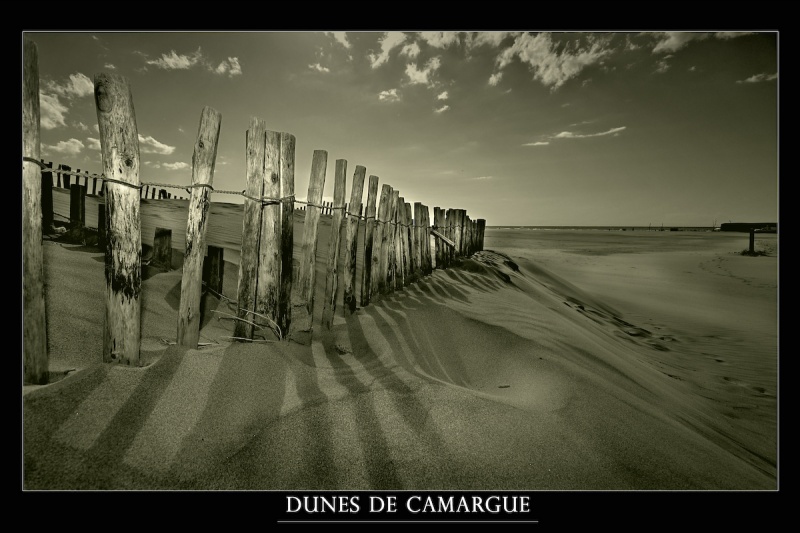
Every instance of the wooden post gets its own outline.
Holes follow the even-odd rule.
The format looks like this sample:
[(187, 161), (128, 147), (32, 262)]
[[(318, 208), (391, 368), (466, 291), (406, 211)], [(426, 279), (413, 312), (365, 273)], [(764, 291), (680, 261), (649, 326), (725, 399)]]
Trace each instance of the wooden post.
[(203, 280), (209, 290), (219, 294), (223, 294), (224, 270), (224, 248), (209, 245), (207, 248), (208, 250), (203, 262)]
[[(435, 258), (436, 268), (440, 269), (444, 268), (444, 260), (443, 258), (445, 246), (438, 237), (435, 241)], [(444, 210), (439, 207), (434, 207), (434, 225), (436, 230), (441, 233), (444, 228)]]
[(477, 219), (478, 229), (478, 250), (483, 252), (484, 248), (484, 243), (485, 223), (485, 219)]
[[(181, 291), (177, 329), (177, 344), (191, 348), (197, 348), (199, 336), (205, 238), (208, 222), (208, 212), (210, 201), (210, 189), (206, 187), (196, 187), (192, 189), (188, 210), (186, 237), (186, 246), (181, 283)], [(192, 176), (192, 185), (212, 185), (222, 115), (216, 110), (207, 106), (202, 109), (197, 138), (194, 146)]]
[(755, 233), (754, 228), (751, 228), (749, 234), (749, 251), (750, 255), (755, 253), (754, 245)]
[[(23, 225), (22, 229), (23, 245), (23, 309), (24, 375), (24, 383), (35, 384), (47, 384), (49, 376), (49, 361), (47, 346), (46, 312), (44, 294), (42, 236), (42, 170), (36, 162), (40, 160), (40, 112), (38, 50), (35, 43), (26, 39), (24, 43), (23, 74), (23, 140), (22, 155), (35, 161), (22, 161), (23, 177)], [(50, 212), (52, 218), (52, 206)]]
[(285, 337), (288, 333), (292, 319), (291, 302), (293, 279), (294, 216), (294, 182), (295, 148), (296, 141), (294, 135), (282, 131), (280, 144), (281, 148), (280, 163), (281, 197), (284, 198), (281, 208), (281, 288), (279, 297), (278, 324)]
[(429, 276), (432, 272), (432, 258), (430, 242), (431, 235), (430, 216), (430, 212), (428, 206), (424, 204), (423, 209), (424, 231), (424, 247), (425, 253), (424, 274)]
[(151, 193), (151, 198), (153, 199), (157, 199), (157, 196), (156, 196), (158, 192), (156, 188), (154, 187), (153, 186)]
[[(281, 203), (277, 200), (281, 195), (280, 169), (281, 133), (267, 130), (264, 163), (264, 176), (263, 197), (276, 200), (267, 200), (262, 207), (258, 256), (256, 297), (254, 309), (259, 316), (253, 315), (250, 320), (258, 324), (274, 330), (274, 325), (278, 322), (282, 264), (281, 251)], [(275, 333), (278, 339), (284, 336), (283, 330)]]
[(97, 224), (98, 236), (98, 240), (97, 244), (100, 249), (105, 249), (106, 245), (107, 221), (105, 214), (105, 203), (102, 202), (98, 204), (98, 215)]
[(361, 298), (361, 306), (365, 307), (369, 304), (371, 295), (373, 292), (373, 278), (372, 273), (376, 219), (376, 209), (378, 185), (379, 180), (378, 176), (371, 175), (369, 179), (367, 203), (365, 213), (365, 228), (364, 253)]
[(83, 182), (83, 186), (87, 191), (88, 193), (88, 189), (89, 171), (87, 170), (84, 171)]
[(413, 237), (414, 233), (413, 224), (412, 209), (411, 204), (406, 202), (404, 205), (404, 216), (405, 248), (404, 252), (405, 258), (405, 284), (407, 285), (414, 281), (413, 256)]
[(403, 197), (398, 197), (396, 224), (397, 222), (396, 231), (397, 236), (396, 243), (397, 270), (396, 279), (396, 288), (401, 288), (408, 283), (408, 278), (406, 269), (407, 255), (406, 251), (407, 247), (406, 239), (407, 235), (405, 220), (406, 211), (405, 207), (406, 203)]
[(92, 179), (92, 195), (97, 195), (97, 184), (98, 178), (94, 177)]
[(101, 145), (103, 174), (109, 178), (131, 184), (133, 187), (117, 183), (107, 182), (106, 189), (107, 236), (105, 273), (107, 294), (103, 350), (103, 362), (120, 362), (130, 365), (140, 366), (141, 274), (141, 235), (140, 200), (137, 188), (140, 182), (139, 173), (140, 160), (137, 128), (130, 86), (127, 78), (114, 74), (101, 73), (94, 76), (94, 89)]
[[(53, 197), (52, 195), (53, 181), (52, 171), (48, 170), (41, 170), (41, 200), (42, 222), (42, 228), (48, 231), (53, 222)], [(48, 169), (52, 169), (53, 165), (52, 161), (44, 164)]]
[(70, 186), (70, 211), (69, 215), (71, 228), (81, 228), (85, 226), (85, 187), (77, 183), (75, 183)]
[(413, 260), (414, 278), (418, 279), (422, 277), (422, 258), (421, 253), (422, 239), (421, 235), (422, 227), (421, 219), (422, 215), (422, 205), (419, 201), (414, 203), (413, 236)]
[(318, 224), (320, 217), (320, 207), (324, 186), (327, 162), (327, 152), (323, 150), (315, 150), (313, 154), (311, 172), (307, 197), (308, 204), (306, 211), (302, 249), (298, 275), (298, 289), (295, 294), (297, 299), (293, 301), (292, 322), (292, 329), (296, 332), (311, 332), (313, 315), (315, 276), (315, 263), (317, 242)]
[(346, 190), (346, 181), (347, 161), (339, 158), (335, 163), (335, 175), (333, 209), (334, 209), (331, 224), (331, 231), (329, 240), (328, 257), (324, 298), (322, 324), (327, 329), (331, 328), (335, 311), (338, 292), (338, 270), (339, 252), (344, 214), (344, 209)]
[(238, 311), (233, 336), (248, 339), (253, 339), (252, 311), (254, 310), (257, 284), (257, 264), (261, 223), (262, 203), (260, 199), (263, 195), (264, 175), (264, 161), (266, 145), (266, 122), (259, 118), (251, 117), (250, 126), (246, 133), (246, 174), (247, 178), (246, 193), (250, 198), (245, 198), (243, 213), (243, 225), (238, 284)]
[(172, 240), (171, 229), (156, 227), (155, 231), (153, 248), (152, 263), (171, 270), (172, 260)]
[(345, 257), (343, 276), (344, 296), (343, 303), (346, 316), (355, 312), (357, 305), (355, 291), (356, 283), (358, 231), (362, 207), (363, 187), (367, 168), (358, 164), (355, 169), (351, 191), (350, 201), (347, 206)]
[(464, 256), (469, 257), (471, 252), (470, 248), (471, 228), (471, 221), (469, 216), (465, 214), (464, 237), (463, 241), (464, 243)]
[(375, 250), (378, 254), (378, 267), (376, 272), (378, 277), (377, 289), (378, 293), (384, 294), (388, 291), (386, 286), (389, 264), (389, 237), (391, 225), (389, 223), (391, 212), (391, 208), (393, 188), (389, 184), (384, 184), (382, 188), (380, 204), (378, 211), (378, 221), (379, 225), (376, 234)]
[(454, 221), (454, 240), (456, 244), (455, 251), (455, 257), (461, 257), (462, 253), (462, 220), (463, 210), (457, 209), (453, 211), (455, 216)]
[(61, 183), (63, 188), (69, 190), (71, 185), (71, 177), (69, 173), (71, 171), (71, 167), (69, 165), (59, 164), (59, 170), (62, 170), (66, 172), (60, 173), (61, 179)]

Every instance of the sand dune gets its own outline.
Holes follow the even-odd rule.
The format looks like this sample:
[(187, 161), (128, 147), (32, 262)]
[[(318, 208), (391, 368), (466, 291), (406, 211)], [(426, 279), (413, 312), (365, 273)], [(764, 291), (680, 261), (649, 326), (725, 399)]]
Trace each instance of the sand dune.
[[(322, 330), (317, 319), (312, 343), (238, 344), (224, 339), (234, 328), (210, 309), (231, 313), (230, 304), (208, 296), (200, 341), (214, 344), (193, 351), (163, 344), (175, 338), (181, 271), (146, 270), (143, 283), (142, 348), (148, 367), (126, 368), (101, 364), (103, 271), (102, 255), (92, 248), (44, 242), (51, 370), (76, 370), (52, 385), (24, 388), (24, 484), (27, 489), (613, 489), (775, 489), (777, 484), (777, 383), (776, 258), (747, 258), (730, 254), (733, 238), (724, 235), (715, 246), (670, 240), (674, 250), (661, 252), (624, 242), (645, 253), (573, 251), (563, 245), (548, 247), (547, 237), (526, 246), (507, 233), (487, 230), (487, 249), (456, 268), (440, 271), (345, 318), (338, 313), (331, 331)], [(224, 294), (236, 298), (236, 267), (227, 265)], [(318, 271), (316, 314), (321, 313), (324, 278)], [(327, 232), (322, 230), (317, 265), (325, 264)]]

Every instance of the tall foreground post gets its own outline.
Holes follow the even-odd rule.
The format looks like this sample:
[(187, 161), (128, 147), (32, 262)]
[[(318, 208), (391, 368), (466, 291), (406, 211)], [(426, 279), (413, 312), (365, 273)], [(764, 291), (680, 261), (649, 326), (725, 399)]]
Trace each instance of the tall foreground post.
[[(210, 188), (201, 186), (192, 189), (188, 212), (186, 236), (186, 249), (184, 258), (177, 332), (177, 345), (198, 348), (203, 267), (206, 229), (208, 224), (207, 216), (210, 203)], [(206, 107), (202, 110), (199, 128), (192, 159), (192, 185), (212, 185), (222, 115), (213, 108)]]
[(277, 323), (284, 335), (288, 333), (292, 319), (291, 308), (291, 299), (293, 280), (293, 254), (294, 232), (294, 176), (295, 154), (295, 136), (282, 131), (280, 143), (281, 148), (280, 165), (281, 197), (283, 198), (281, 208), (281, 288)]
[(103, 350), (103, 362), (119, 362), (129, 365), (140, 366), (141, 266), (141, 229), (139, 187), (140, 182), (139, 173), (140, 160), (137, 128), (131, 91), (128, 80), (120, 75), (101, 73), (94, 76), (94, 90), (101, 146), (103, 172), (106, 178), (105, 187), (107, 236), (105, 258), (106, 304)]
[[(436, 268), (440, 269), (444, 268), (444, 252), (445, 246), (441, 239), (437, 238), (435, 240), (435, 256)], [(444, 210), (439, 207), (434, 207), (434, 222), (437, 232), (444, 234)]]
[(421, 249), (423, 240), (421, 233), (423, 229), (421, 219), (422, 221), (422, 204), (419, 202), (414, 202), (414, 209), (413, 255), (414, 277), (417, 279), (423, 277), (422, 266), (423, 262)]
[(484, 248), (484, 243), (485, 223), (485, 219), (477, 219), (478, 231), (478, 250), (483, 252)]
[(246, 193), (250, 198), (245, 198), (243, 213), (243, 228), (238, 281), (238, 317), (234, 329), (234, 337), (253, 339), (252, 315), (250, 313), (254, 308), (257, 283), (257, 267), (261, 220), (264, 173), (264, 160), (266, 145), (266, 124), (262, 119), (251, 117), (250, 126), (246, 133), (246, 168), (247, 178)]
[(377, 224), (373, 249), (373, 257), (372, 272), (373, 278), (372, 291), (373, 295), (384, 292), (386, 283), (386, 275), (388, 268), (388, 245), (386, 231), (386, 227), (389, 215), (392, 192), (392, 187), (387, 184), (383, 184), (381, 191), (380, 202), (378, 209)]
[(361, 296), (361, 306), (364, 307), (369, 304), (372, 292), (373, 278), (372, 280), (374, 236), (376, 223), (376, 209), (378, 185), (379, 177), (371, 175), (369, 179), (368, 194), (366, 209), (364, 214), (365, 218), (365, 228), (363, 274)]
[(407, 230), (405, 201), (403, 197), (399, 197), (397, 209), (397, 225), (396, 229), (398, 237), (396, 247), (398, 275), (397, 276), (398, 280), (397, 287), (405, 286), (410, 282), (407, 269), (407, 252), (408, 248), (407, 241)]
[(23, 157), (34, 161), (23, 160), (23, 324), (24, 360), (24, 382), (32, 384), (47, 384), (49, 374), (49, 363), (47, 349), (46, 316), (44, 293), (43, 268), (41, 195), (42, 187), (41, 169), (38, 164), (40, 156), (40, 114), (38, 60), (38, 51), (35, 42), (24, 40), (23, 101)]
[(358, 165), (355, 170), (352, 183), (350, 201), (347, 208), (345, 254), (345, 258), (343, 274), (344, 296), (344, 309), (346, 315), (354, 313), (357, 306), (355, 291), (356, 285), (357, 246), (359, 222), (362, 205), (363, 188), (366, 170), (364, 166)]
[(310, 333), (312, 329), (313, 308), (314, 304), (315, 264), (317, 242), (318, 224), (320, 217), (321, 205), (325, 179), (327, 163), (327, 152), (323, 150), (315, 150), (313, 154), (310, 180), (307, 197), (308, 204), (305, 217), (303, 241), (298, 276), (298, 289), (296, 293), (296, 299), (293, 303), (292, 320), (292, 332), (303, 332)]
[(338, 159), (335, 165), (335, 175), (333, 209), (326, 275), (325, 296), (322, 323), (327, 329), (331, 328), (336, 307), (338, 288), (338, 261), (345, 202), (347, 161), (343, 159)]
[[(280, 170), (281, 136), (279, 132), (266, 131), (265, 142), (263, 196), (265, 200), (262, 206), (260, 235), (257, 256), (258, 260), (256, 296), (254, 310), (256, 314), (251, 317), (252, 321), (260, 325), (273, 329), (278, 320), (279, 299), (281, 279), (281, 204), (279, 199), (281, 194)], [(281, 338), (284, 332), (276, 333), (277, 338)]]
[(413, 237), (414, 235), (412, 209), (411, 204), (406, 202), (404, 206), (405, 214), (404, 221), (405, 219), (405, 244), (406, 248), (405, 253), (405, 274), (406, 284), (413, 282), (415, 278), (414, 273), (413, 260), (414, 252)]

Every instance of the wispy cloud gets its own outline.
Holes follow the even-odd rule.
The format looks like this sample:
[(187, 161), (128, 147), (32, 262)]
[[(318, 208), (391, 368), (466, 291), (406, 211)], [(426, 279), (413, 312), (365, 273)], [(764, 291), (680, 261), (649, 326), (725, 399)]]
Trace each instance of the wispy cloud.
[(424, 68), (420, 70), (415, 63), (411, 63), (407, 64), (405, 72), (409, 79), (409, 84), (424, 84), (430, 86), (432, 86), (431, 76), (438, 70), (441, 65), (441, 61), (439, 57), (433, 57), (426, 63)]
[(483, 46), (487, 46), (495, 48), (499, 47), (505, 39), (519, 34), (519, 32), (493, 31), (486, 31), (484, 32), (476, 32), (468, 33), (465, 42), (468, 50)]
[(452, 45), (459, 43), (460, 39), (458, 32), (448, 31), (424, 31), (419, 33), (420, 39), (426, 42), (430, 46), (437, 48), (446, 48)]
[(655, 37), (657, 41), (652, 50), (653, 53), (672, 53), (684, 47), (690, 42), (696, 40), (703, 40), (709, 38), (709, 33), (705, 32), (657, 32), (649, 34)]
[(496, 72), (491, 75), (488, 81), (489, 85), (494, 86), (496, 86), (502, 78), (503, 74), (502, 72)]
[(321, 72), (330, 72), (329, 68), (323, 66), (319, 63), (315, 63), (317, 64), (309, 64), (308, 67), (313, 70), (315, 70)]
[(40, 92), (40, 124), (42, 128), (47, 130), (54, 129), (61, 126), (66, 126), (65, 120), (65, 116), (68, 111), (68, 107), (61, 103), (57, 95), (44, 94)]
[(416, 58), (419, 55), (420, 51), (419, 45), (415, 42), (406, 45), (402, 48), (400, 53), (412, 59)]
[(378, 96), (380, 101), (393, 102), (399, 101), (400, 97), (397, 92), (396, 88), (392, 89), (386, 90), (380, 92)]
[(93, 128), (96, 133), (99, 133), (99, 125), (97, 124), (93, 124)]
[(494, 179), (494, 176), (480, 176), (476, 177), (468, 178), (471, 180), (489, 180)]
[(88, 96), (94, 94), (94, 85), (91, 79), (87, 76), (79, 72), (70, 75), (65, 81), (57, 82), (51, 80), (45, 83), (45, 91), (50, 94), (53, 94), (70, 99)]
[(104, 68), (112, 70), (115, 70), (117, 67), (115, 65), (110, 63), (106, 63), (104, 66)]
[(175, 50), (172, 50), (168, 53), (164, 53), (160, 58), (144, 61), (148, 65), (152, 65), (165, 70), (186, 70), (201, 62), (203, 55), (200, 47), (192, 54), (177, 54)]
[(437, 99), (440, 100), (447, 100), (449, 97), (448, 91), (443, 91), (443, 92), (438, 95), (437, 94)]
[(89, 137), (88, 139), (87, 137), (87, 147), (92, 150), (101, 150), (101, 144), (99, 139)]
[(554, 139), (571, 139), (586, 138), (604, 136), (617, 134), (622, 131), (626, 129), (626, 126), (623, 126), (610, 129), (604, 132), (585, 134), (576, 133), (568, 131), (564, 131), (559, 133), (552, 137)]
[(444, 105), (439, 108), (434, 109), (435, 113), (440, 114), (450, 109), (449, 105)]
[(668, 71), (670, 67), (669, 62), (668, 64), (667, 58), (672, 56), (667, 56), (667, 57), (663, 59), (658, 61), (656, 64), (656, 68), (654, 72), (657, 73), (662, 74)]
[(756, 32), (745, 32), (727, 31), (725, 32), (717, 32), (714, 34), (716, 38), (721, 39), (730, 39), (739, 37), (744, 36), (752, 35)]
[(692, 66), (687, 70), (690, 72), (695, 72), (697, 70), (696, 66)]
[(139, 133), (138, 137), (141, 153), (153, 153), (165, 155), (173, 154), (175, 147), (167, 145), (158, 141), (151, 136), (144, 136)]
[(755, 83), (767, 81), (771, 81), (777, 79), (778, 75), (777, 73), (771, 74), (764, 73), (760, 73), (752, 76), (743, 80), (737, 80), (736, 83)]
[(351, 44), (348, 40), (346, 32), (342, 31), (326, 31), (325, 34), (331, 36), (338, 42), (344, 46), (345, 48), (349, 49), (351, 48)]
[(182, 127), (178, 127), (178, 131), (181, 133), (185, 133), (185, 131)]
[(184, 162), (176, 162), (174, 163), (164, 163), (162, 164), (162, 168), (164, 168), (168, 170), (179, 170), (186, 169), (190, 168), (190, 165)]
[(75, 155), (80, 153), (85, 146), (79, 139), (72, 138), (67, 141), (59, 141), (56, 145), (42, 144), (42, 149), (46, 152), (55, 152), (63, 154)]
[(524, 33), (516, 37), (514, 43), (499, 54), (496, 59), (497, 71), (501, 70), (517, 58), (524, 64), (528, 65), (534, 74), (534, 78), (555, 91), (568, 80), (576, 76), (585, 68), (598, 62), (611, 53), (608, 37), (589, 34), (585, 36), (585, 44), (580, 44), (576, 41), (559, 45), (554, 42), (550, 33), (545, 32), (534, 35)]
[(242, 69), (238, 57), (228, 57), (227, 59), (222, 61), (217, 67), (213, 68), (209, 67), (210, 70), (219, 75), (227, 75), (231, 78), (238, 75), (242, 75)]
[(78, 129), (82, 131), (89, 131), (89, 126), (79, 121), (80, 122), (73, 123), (73, 126)]
[(396, 47), (403, 43), (406, 39), (406, 35), (401, 32), (386, 32), (379, 42), (381, 47), (381, 52), (378, 54), (370, 53), (369, 58), (371, 63), (371, 67), (374, 69), (387, 62), (388, 61), (390, 52)]
[(526, 143), (521, 146), (545, 146), (550, 144), (550, 142), (548, 141), (538, 141), (536, 142)]

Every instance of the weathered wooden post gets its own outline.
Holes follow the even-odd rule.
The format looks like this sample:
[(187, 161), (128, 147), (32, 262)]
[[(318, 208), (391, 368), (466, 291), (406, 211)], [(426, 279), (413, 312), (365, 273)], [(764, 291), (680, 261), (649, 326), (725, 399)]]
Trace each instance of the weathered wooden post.
[(400, 288), (404, 286), (409, 282), (407, 272), (407, 245), (406, 241), (407, 233), (407, 228), (405, 222), (405, 218), (406, 212), (405, 207), (406, 203), (403, 197), (398, 197), (397, 212), (396, 220), (397, 224), (396, 230), (397, 234), (396, 248), (397, 264), (397, 277), (398, 281), (395, 287)]
[(317, 242), (318, 224), (320, 217), (320, 207), (324, 186), (327, 162), (327, 152), (323, 150), (315, 150), (313, 154), (311, 172), (307, 197), (308, 204), (305, 217), (303, 243), (298, 275), (298, 289), (293, 302), (292, 321), (293, 332), (300, 333), (310, 333), (312, 329), (315, 277), (315, 263)]
[(366, 223), (365, 228), (364, 253), (361, 298), (361, 306), (365, 307), (369, 304), (371, 296), (373, 292), (373, 277), (372, 275), (376, 219), (376, 209), (378, 185), (379, 180), (378, 176), (371, 175), (369, 179), (367, 203), (364, 215)]
[(281, 148), (280, 163), (281, 196), (283, 199), (281, 207), (281, 287), (279, 299), (278, 325), (286, 338), (292, 321), (291, 299), (293, 282), (294, 213), (294, 183), (295, 149), (296, 140), (294, 135), (282, 131), (280, 143)]
[(425, 253), (424, 274), (429, 276), (432, 272), (432, 257), (430, 243), (431, 233), (430, 218), (430, 214), (428, 206), (424, 204), (423, 209), (424, 231), (424, 247)]
[[(330, 329), (332, 325), (335, 311), (338, 291), (338, 267), (339, 255), (346, 190), (346, 181), (347, 161), (343, 159), (337, 159), (335, 165), (335, 178), (334, 187), (333, 214), (331, 224), (331, 232), (329, 241), (328, 258), (326, 273), (326, 281), (324, 297), (322, 323), (325, 328)], [(345, 258), (346, 264), (349, 259)]]
[(359, 224), (362, 207), (363, 188), (366, 172), (366, 167), (357, 164), (353, 177), (350, 200), (347, 208), (345, 254), (345, 260), (343, 274), (344, 297), (343, 302), (346, 317), (355, 312), (357, 305), (355, 290), (356, 285), (357, 245)]
[(97, 177), (93, 177), (92, 180), (92, 195), (97, 195), (97, 185), (98, 179)]
[[(42, 222), (42, 229), (48, 230), (53, 223), (53, 197), (52, 195), (53, 181), (52, 171), (41, 169), (41, 200)], [(47, 169), (52, 169), (54, 163), (50, 162), (46, 163), (42, 162)]]
[(411, 204), (407, 202), (404, 205), (404, 219), (405, 247), (404, 251), (405, 259), (405, 284), (407, 285), (414, 281), (413, 254), (414, 249), (413, 242), (414, 229)]
[[(282, 264), (281, 231), (281, 183), (280, 179), (281, 133), (267, 130), (265, 136), (264, 177), (263, 193), (264, 201), (262, 205), (260, 235), (257, 256), (257, 283), (254, 310), (256, 314), (250, 318), (255, 323), (273, 329), (278, 322)], [(284, 332), (280, 331), (275, 333), (278, 339), (284, 336)], [(266, 325), (263, 318), (266, 317)]]
[(83, 228), (85, 225), (85, 187), (77, 183), (75, 183), (70, 186), (70, 228)]
[(234, 337), (249, 339), (253, 339), (253, 328), (251, 311), (254, 311), (257, 283), (258, 250), (261, 226), (262, 200), (264, 181), (264, 161), (266, 145), (266, 124), (261, 118), (251, 117), (249, 128), (246, 133), (246, 196), (243, 209), (243, 225), (237, 296), (238, 306), (237, 319), (234, 329)]
[[(378, 288), (380, 294), (387, 294), (387, 282), (389, 271), (390, 247), (391, 214), (393, 193), (393, 187), (385, 183), (382, 188), (381, 201), (378, 220), (380, 224), (379, 228), (380, 232), (380, 246), (375, 245), (379, 249)], [(384, 192), (386, 193), (384, 198)]]
[(203, 261), (203, 281), (209, 290), (219, 294), (223, 293), (224, 273), (224, 248), (209, 245), (207, 248), (207, 254)]
[[(221, 113), (210, 107), (203, 107), (192, 159), (192, 191), (188, 209), (186, 237), (186, 246), (181, 283), (181, 291), (177, 329), (177, 344), (196, 349), (199, 337), (205, 239), (208, 222), (208, 212), (219, 136), (221, 124)], [(208, 255), (213, 257), (211, 247)], [(220, 269), (218, 264), (216, 270), (218, 274)]]
[(418, 279), (422, 277), (422, 260), (421, 249), (423, 238), (421, 237), (422, 225), (421, 221), (422, 213), (422, 204), (419, 202), (414, 202), (413, 237), (413, 266), (414, 278)]
[(69, 190), (71, 185), (71, 177), (70, 173), (71, 169), (71, 166), (63, 164), (59, 164), (59, 170), (65, 171), (59, 173), (61, 180), (61, 186), (65, 189)]
[(152, 259), (152, 263), (155, 265), (161, 266), (169, 270), (172, 264), (172, 234), (171, 229), (156, 227), (155, 229)]
[(394, 292), (397, 282), (397, 249), (396, 245), (397, 239), (397, 218), (399, 199), (399, 191), (393, 188), (391, 199), (389, 217), (387, 223), (388, 233), (387, 237), (388, 245), (387, 274), (387, 284), (386, 286), (387, 292)]
[(484, 248), (484, 243), (485, 223), (485, 219), (477, 219), (478, 231), (478, 250), (483, 252)]
[(755, 232), (754, 228), (751, 228), (749, 232), (749, 251), (750, 255), (755, 253), (754, 244), (755, 236)]
[(466, 220), (465, 225), (464, 250), (465, 256), (469, 257), (471, 254), (471, 220), (469, 216), (466, 216), (465, 219)]
[[(49, 379), (49, 361), (47, 349), (46, 311), (44, 293), (42, 236), (42, 173), (38, 162), (40, 158), (40, 112), (38, 58), (38, 51), (35, 43), (26, 39), (24, 43), (23, 74), (23, 239), (23, 308), (24, 382), (31, 384), (47, 384)], [(52, 206), (49, 213), (52, 219)]]
[[(437, 237), (435, 240), (435, 263), (437, 269), (444, 269), (444, 258), (443, 260), (445, 244)], [(434, 207), (434, 225), (437, 232), (443, 234), (444, 228), (444, 210), (439, 207)]]
[(106, 177), (105, 188), (107, 222), (105, 274), (106, 280), (106, 307), (103, 350), (103, 362), (120, 362), (130, 365), (140, 366), (141, 264), (141, 231), (139, 187), (139, 170), (140, 164), (138, 134), (130, 86), (127, 78), (114, 74), (101, 73), (94, 76), (94, 89), (101, 145), (103, 173)]
[(463, 219), (464, 211), (460, 209), (455, 209), (455, 222), (454, 226), (455, 234), (455, 240), (456, 244), (455, 253), (456, 257), (462, 257), (462, 247), (463, 225)]

